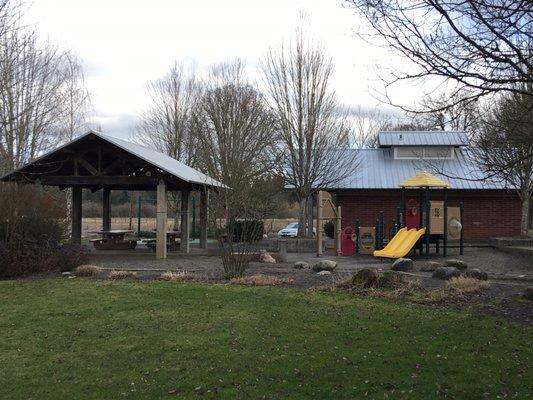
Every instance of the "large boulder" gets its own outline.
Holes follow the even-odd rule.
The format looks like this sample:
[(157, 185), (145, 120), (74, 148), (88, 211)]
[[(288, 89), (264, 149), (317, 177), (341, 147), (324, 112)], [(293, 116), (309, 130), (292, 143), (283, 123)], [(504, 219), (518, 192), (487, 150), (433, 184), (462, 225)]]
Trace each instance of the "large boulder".
[(398, 272), (390, 271), (386, 271), (378, 275), (378, 279), (375, 285), (380, 288), (391, 289), (395, 289), (404, 282), (404, 276)]
[(479, 269), (476, 268), (465, 271), (463, 274), (463, 276), (480, 280), (487, 280), (488, 278), (488, 274), (485, 272), (480, 270), (480, 269)]
[(333, 271), (337, 266), (337, 262), (329, 260), (321, 260), (314, 265), (312, 269), (314, 272), (327, 271)]
[(413, 262), (411, 259), (407, 258), (400, 258), (393, 262), (391, 269), (394, 271), (409, 271), (413, 269)]
[(435, 270), (432, 275), (433, 279), (434, 278), (445, 280), (448, 280), (454, 277), (458, 277), (461, 274), (459, 269), (455, 267), (443, 266), (445, 267), (440, 267)]
[(458, 259), (447, 259), (445, 262), (445, 266), (450, 267), (454, 267), (462, 271), (467, 269), (467, 263), (462, 260)]
[(524, 291), (523, 296), (525, 299), (533, 301), (533, 287), (527, 287)]
[(351, 281), (353, 285), (361, 286), (367, 288), (372, 287), (376, 282), (378, 278), (378, 274), (374, 270), (367, 268), (363, 268), (355, 273), (352, 277)]
[(420, 267), (420, 271), (425, 272), (432, 272), (436, 270), (438, 268), (443, 266), (441, 263), (433, 261), (429, 261)]
[(298, 261), (294, 263), (294, 269), (307, 269), (309, 268), (309, 264), (306, 262), (302, 261)]

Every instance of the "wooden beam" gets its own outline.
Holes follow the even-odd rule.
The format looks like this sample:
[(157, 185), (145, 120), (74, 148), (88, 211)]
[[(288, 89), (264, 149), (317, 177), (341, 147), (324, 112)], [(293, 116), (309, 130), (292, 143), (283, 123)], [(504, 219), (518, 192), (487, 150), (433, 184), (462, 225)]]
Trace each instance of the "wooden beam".
[(156, 207), (157, 211), (156, 216), (156, 259), (167, 259), (167, 240), (166, 232), (167, 210), (167, 195), (165, 183), (162, 179), (158, 184), (157, 189), (157, 203)]
[(87, 186), (126, 185), (126, 186), (130, 185), (134, 186), (139, 185), (151, 185), (155, 188), (158, 184), (158, 180), (156, 177), (146, 176), (41, 176), (40, 178), (42, 185), (49, 185), (60, 186), (64, 185), (75, 186)]
[(110, 230), (111, 228), (111, 212), (110, 193), (110, 189), (106, 188), (103, 189), (102, 214), (102, 229), (105, 230)]
[(71, 242), (77, 244), (81, 244), (82, 218), (82, 187), (73, 187), (72, 190), (71, 220)]
[(207, 188), (200, 191), (200, 248), (205, 249), (207, 248), (208, 219), (208, 203), (209, 193)]
[(181, 192), (181, 246), (180, 244), (181, 249), (188, 253), (190, 252), (189, 234), (190, 228), (190, 191), (185, 190)]
[(98, 175), (98, 171), (87, 161), (81, 157), (77, 159), (77, 162), (83, 167), (90, 173), (95, 176)]

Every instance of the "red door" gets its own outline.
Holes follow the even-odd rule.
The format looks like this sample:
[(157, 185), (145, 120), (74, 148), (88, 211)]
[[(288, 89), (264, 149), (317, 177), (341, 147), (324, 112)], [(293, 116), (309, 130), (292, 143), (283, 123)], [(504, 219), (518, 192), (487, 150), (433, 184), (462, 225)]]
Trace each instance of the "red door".
[(342, 231), (341, 236), (341, 255), (346, 256), (355, 254), (355, 232), (352, 227), (348, 226)]
[(405, 211), (406, 215), (406, 225), (408, 229), (415, 228), (420, 229), (420, 207), (419, 203), (416, 199), (412, 198), (406, 202), (406, 207)]

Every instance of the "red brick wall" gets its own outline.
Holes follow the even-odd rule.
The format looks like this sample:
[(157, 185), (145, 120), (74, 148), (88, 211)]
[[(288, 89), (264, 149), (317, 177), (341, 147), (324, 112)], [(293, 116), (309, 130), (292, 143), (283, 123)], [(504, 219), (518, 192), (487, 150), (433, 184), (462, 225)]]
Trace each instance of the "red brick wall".
[[(475, 242), (485, 241), (492, 236), (511, 236), (520, 234), (520, 218), (521, 212), (520, 201), (516, 194), (511, 191), (484, 191), (448, 190), (448, 205), (457, 207), (462, 200), (464, 207), (464, 232), (466, 241)], [(354, 226), (356, 218), (359, 218), (361, 226), (374, 226), (379, 213), (383, 210), (387, 229), (391, 228), (392, 220), (396, 218), (396, 208), (401, 202), (401, 190), (356, 190), (336, 192), (336, 204), (342, 207), (342, 226)], [(419, 191), (407, 191), (406, 200), (414, 197), (418, 202), (419, 196)], [(432, 191), (430, 197), (434, 200), (442, 200), (442, 191)]]

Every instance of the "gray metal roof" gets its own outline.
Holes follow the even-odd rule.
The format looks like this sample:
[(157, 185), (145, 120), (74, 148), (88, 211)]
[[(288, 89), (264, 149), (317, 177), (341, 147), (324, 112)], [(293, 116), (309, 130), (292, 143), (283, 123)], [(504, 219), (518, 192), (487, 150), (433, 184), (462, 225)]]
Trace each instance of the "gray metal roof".
[[(394, 159), (394, 151), (390, 147), (380, 149), (373, 149), (353, 150), (359, 152), (357, 164), (352, 174), (338, 184), (326, 189), (399, 189), (399, 185), (404, 181), (412, 177), (422, 170), (426, 170), (451, 184), (452, 189), (472, 189), (476, 190), (487, 189), (507, 189), (504, 183), (492, 181), (482, 181), (483, 175), (470, 159), (466, 149), (455, 149), (455, 155), (454, 159), (438, 160)], [(460, 176), (468, 179), (459, 179)]]
[(56, 152), (76, 142), (78, 142), (90, 135), (94, 135), (145, 161), (166, 172), (186, 182), (213, 187), (228, 187), (223, 184), (197, 170), (192, 168), (181, 162), (167, 155), (129, 141), (124, 140), (95, 131), (90, 131), (73, 140), (35, 159), (0, 178), (0, 180), (7, 180), (13, 174), (23, 169), (29, 165), (36, 163)]
[(216, 187), (227, 187), (219, 182), (197, 170), (192, 168), (181, 162), (165, 154), (137, 144), (129, 141), (124, 140), (98, 132), (93, 131), (88, 133), (92, 133), (132, 154), (178, 178), (187, 182)]
[(469, 142), (467, 134), (463, 131), (384, 131), (378, 133), (378, 142), (380, 147), (401, 146), (467, 146)]

